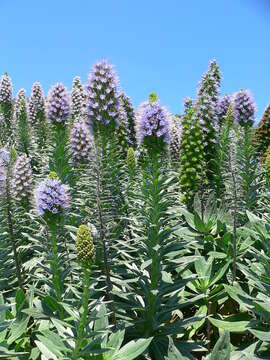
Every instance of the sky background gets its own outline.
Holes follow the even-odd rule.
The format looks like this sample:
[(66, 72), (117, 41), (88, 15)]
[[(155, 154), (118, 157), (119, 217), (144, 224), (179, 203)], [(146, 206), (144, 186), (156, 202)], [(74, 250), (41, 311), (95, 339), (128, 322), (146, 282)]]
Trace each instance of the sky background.
[(249, 88), (254, 95), (257, 106), (257, 119), (259, 119), (270, 100), (270, 0), (105, 0), (0, 0), (0, 33), (1, 37), (0, 58), (0, 72), (8, 72), (12, 79), (15, 93), (24, 86), (29, 96), (33, 81), (40, 81), (46, 94), (50, 86), (60, 81), (71, 89), (73, 76), (79, 75), (84, 83), (93, 63), (102, 58), (106, 58), (113, 63), (120, 78), (121, 87), (132, 99), (136, 106), (146, 99), (152, 90), (158, 94), (163, 104), (176, 114), (183, 110), (183, 101), (186, 96), (195, 97), (197, 85), (202, 73), (206, 71), (210, 59), (215, 58), (220, 66), (223, 77), (221, 89), (221, 93), (232, 93), (242, 88)]

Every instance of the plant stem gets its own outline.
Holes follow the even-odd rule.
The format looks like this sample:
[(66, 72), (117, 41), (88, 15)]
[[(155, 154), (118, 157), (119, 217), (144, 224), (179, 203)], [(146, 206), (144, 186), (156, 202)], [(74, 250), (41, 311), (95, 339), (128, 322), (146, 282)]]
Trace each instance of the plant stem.
[(83, 266), (84, 282), (83, 292), (82, 299), (82, 305), (83, 311), (82, 315), (80, 319), (79, 327), (76, 340), (75, 347), (73, 354), (73, 360), (78, 359), (78, 354), (81, 348), (81, 346), (83, 339), (83, 335), (87, 320), (88, 310), (89, 290), (90, 280), (90, 276), (89, 269), (85, 266)]
[(159, 193), (159, 175), (158, 158), (158, 154), (153, 150), (150, 155), (151, 186), (151, 193), (149, 193), (152, 204), (152, 213), (149, 220), (151, 226), (147, 230), (148, 235), (147, 240), (148, 251), (150, 254), (152, 259), (152, 263), (150, 273), (150, 281), (149, 304), (149, 309), (146, 316), (146, 330), (149, 337), (153, 332), (153, 318), (155, 314), (157, 297), (156, 291), (158, 290), (159, 272), (159, 248), (158, 250), (159, 240), (159, 202), (160, 198)]
[(238, 203), (236, 184), (236, 180), (234, 170), (232, 166), (231, 158), (231, 154), (229, 150), (229, 166), (232, 178), (233, 190), (233, 283), (236, 279), (236, 270), (237, 250), (237, 201)]
[[(112, 295), (111, 296), (112, 284), (110, 274), (110, 265), (109, 265), (107, 249), (105, 229), (103, 213), (102, 204), (102, 171), (101, 160), (98, 151), (98, 146), (96, 146), (95, 149), (96, 164), (97, 164), (96, 168), (97, 182), (97, 203), (99, 223), (100, 237), (102, 248), (103, 259), (106, 278), (106, 291), (107, 297), (110, 301), (110, 306), (112, 313), (112, 321), (115, 326), (116, 324), (116, 319), (114, 305)], [(106, 150), (105, 148), (105, 144), (103, 144), (102, 151), (102, 157)]]
[(9, 182), (10, 174), (10, 163), (7, 168), (6, 183), (5, 189), (6, 191), (7, 211), (7, 216), (9, 232), (9, 236), (12, 246), (15, 264), (17, 277), (19, 286), (22, 290), (23, 288), (23, 283), (21, 273), (21, 269), (17, 251), (17, 247), (14, 234), (14, 229), (12, 215), (11, 203), (10, 188), (10, 180)]
[[(52, 254), (52, 258), (51, 262), (53, 274), (53, 280), (56, 297), (58, 302), (61, 302), (61, 296), (62, 292), (61, 287), (60, 273), (59, 271), (58, 256), (57, 235), (57, 220), (56, 216), (52, 216), (49, 222), (50, 232), (50, 239)], [(62, 311), (60, 311), (60, 318), (62, 318)]]

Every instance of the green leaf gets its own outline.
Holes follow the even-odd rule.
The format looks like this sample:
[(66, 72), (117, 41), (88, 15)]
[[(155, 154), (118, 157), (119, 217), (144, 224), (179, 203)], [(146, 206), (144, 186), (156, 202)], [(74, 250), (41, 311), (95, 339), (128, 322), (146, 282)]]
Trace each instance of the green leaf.
[(179, 351), (175, 346), (171, 337), (169, 337), (169, 341), (168, 356), (166, 356), (165, 360), (185, 360), (186, 358), (182, 356), (182, 355)]
[(9, 345), (13, 343), (15, 341), (26, 331), (27, 327), (30, 317), (27, 317), (21, 320), (17, 320), (14, 322), (12, 324), (10, 328), (10, 335), (7, 341), (7, 342)]
[(212, 279), (211, 279), (209, 283), (209, 287), (212, 286), (222, 278), (226, 272), (229, 267), (230, 264), (228, 263), (226, 263), (222, 268), (217, 271)]
[(263, 331), (252, 329), (250, 329), (250, 332), (257, 338), (262, 341), (266, 342), (270, 342), (270, 332), (268, 331)]
[(206, 230), (205, 226), (203, 222), (200, 218), (198, 214), (195, 211), (194, 216), (194, 223), (196, 228), (199, 232), (204, 233), (206, 232)]
[(58, 357), (53, 353), (41, 342), (36, 340), (35, 342), (42, 354), (44, 358), (44, 360), (58, 360)]
[(104, 360), (108, 360), (112, 359), (114, 355), (120, 348), (124, 339), (125, 331), (126, 330), (120, 330), (110, 335), (108, 341), (103, 344), (105, 349), (106, 348), (111, 349), (104, 353), (103, 358)]
[(230, 360), (231, 353), (230, 348), (230, 335), (229, 331), (225, 331), (221, 336), (217, 342), (213, 350), (209, 360)]
[(225, 330), (227, 330), (231, 332), (244, 332), (248, 330), (249, 329), (248, 324), (249, 326), (249, 320), (245, 321), (238, 321), (234, 320), (237, 319), (237, 316), (233, 316), (229, 318), (226, 318), (226, 320), (220, 320), (213, 318), (210, 317), (209, 319), (212, 324), (213, 325), (220, 329)]
[(152, 338), (149, 338), (145, 339), (140, 339), (131, 341), (128, 343), (115, 354), (113, 359), (116, 360), (131, 360), (135, 359), (140, 355), (147, 349), (150, 344), (152, 340)]
[(107, 310), (105, 304), (101, 304), (98, 313), (97, 318), (95, 321), (94, 330), (97, 331), (106, 329), (109, 325), (108, 321)]

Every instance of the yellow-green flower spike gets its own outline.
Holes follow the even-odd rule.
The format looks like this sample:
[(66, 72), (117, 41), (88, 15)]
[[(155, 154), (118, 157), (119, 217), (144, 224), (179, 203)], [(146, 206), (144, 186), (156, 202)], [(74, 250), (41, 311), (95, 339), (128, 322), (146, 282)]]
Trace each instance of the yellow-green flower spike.
[(151, 104), (159, 99), (158, 98), (158, 97), (156, 93), (150, 93), (149, 96), (149, 103)]
[(226, 116), (226, 122), (232, 125), (234, 122), (233, 104), (232, 102), (229, 106)]
[(49, 179), (52, 180), (58, 180), (59, 178), (57, 175), (57, 173), (53, 171), (51, 171), (48, 176)]
[(83, 265), (88, 266), (94, 261), (95, 255), (95, 250), (93, 242), (91, 233), (87, 225), (80, 225), (77, 232), (76, 246), (76, 250), (78, 259)]
[(266, 158), (265, 156), (265, 171), (266, 179), (269, 185), (270, 185), (270, 145), (267, 149), (267, 150), (265, 154)]
[(133, 172), (136, 166), (136, 160), (133, 148), (130, 147), (128, 150), (127, 155), (127, 160), (126, 158), (127, 164), (127, 165), (130, 171), (131, 169)]
[(17, 158), (17, 152), (15, 148), (13, 146), (11, 149), (11, 157), (14, 162)]

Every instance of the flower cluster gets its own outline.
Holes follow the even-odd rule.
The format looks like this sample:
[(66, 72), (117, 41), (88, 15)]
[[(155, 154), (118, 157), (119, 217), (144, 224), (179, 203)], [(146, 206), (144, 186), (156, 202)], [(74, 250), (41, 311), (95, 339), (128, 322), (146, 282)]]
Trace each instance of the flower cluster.
[(215, 60), (211, 60), (209, 66), (208, 71), (204, 74), (202, 76), (200, 82), (199, 80), (198, 89), (198, 97), (199, 97), (204, 94), (208, 94), (213, 102), (216, 103), (218, 102), (219, 92), (220, 83), (221, 79), (221, 76), (218, 64)]
[(86, 109), (86, 94), (85, 92), (79, 76), (76, 76), (73, 80), (71, 96), (71, 114), (73, 118), (73, 120), (79, 119), (83, 119), (85, 115)]
[(14, 175), (13, 184), (14, 198), (18, 201), (30, 198), (32, 191), (33, 180), (32, 176), (32, 172), (30, 164), (30, 160), (24, 155), (22, 155), (17, 158), (14, 168)]
[(117, 125), (117, 121), (119, 106), (118, 78), (112, 66), (105, 60), (104, 60), (94, 65), (89, 75), (86, 90), (87, 88), (87, 118), (88, 116), (87, 123), (91, 126), (96, 122), (103, 125), (107, 126), (110, 124)]
[(215, 172), (213, 159), (215, 159), (217, 155), (216, 142), (217, 144), (217, 129), (218, 125), (217, 106), (219, 95), (220, 77), (221, 79), (219, 68), (216, 61), (211, 61), (208, 70), (202, 77), (198, 87), (196, 107), (197, 111), (197, 116), (199, 120), (202, 130), (202, 134), (203, 144), (205, 151), (205, 163), (209, 165), (207, 175), (210, 181), (213, 177), (213, 173)]
[(135, 147), (136, 145), (136, 139), (135, 118), (135, 113), (133, 105), (130, 98), (124, 93), (120, 93), (120, 99), (121, 107), (123, 110), (125, 114), (125, 121), (127, 133), (128, 141), (129, 145)]
[(234, 108), (234, 113), (236, 121), (242, 126), (252, 126), (254, 122), (256, 107), (253, 97), (250, 91), (248, 90), (240, 90), (240, 91), (235, 94), (234, 94), (233, 98)]
[(6, 179), (6, 176), (7, 166), (9, 162), (10, 158), (10, 154), (7, 150), (6, 148), (1, 148), (0, 151), (0, 196), (1, 196), (4, 190), (4, 183)]
[(78, 260), (85, 266), (90, 266), (93, 261), (95, 257), (95, 250), (93, 241), (91, 233), (87, 225), (80, 225), (77, 232), (76, 245), (76, 249)]
[(231, 102), (230, 96), (226, 95), (223, 96), (218, 99), (217, 108), (217, 112), (219, 123), (223, 123), (226, 117), (227, 113), (228, 110)]
[(181, 118), (175, 116), (171, 116), (170, 125), (170, 133), (169, 150), (171, 158), (175, 160), (179, 160), (180, 156), (181, 140), (181, 134), (182, 130), (181, 123)]
[(133, 148), (130, 147), (127, 152), (127, 156), (126, 161), (128, 168), (130, 171), (134, 171), (134, 170), (136, 166), (136, 159), (135, 154)]
[(61, 83), (57, 83), (57, 84), (53, 86), (50, 90), (48, 94), (47, 104), (47, 108), (48, 120), (52, 123), (66, 123), (69, 117), (70, 110), (69, 99), (69, 95), (66, 87)]
[(129, 127), (127, 115), (122, 103), (121, 103), (119, 107), (118, 114), (118, 123), (116, 129), (116, 135), (118, 144), (120, 149), (123, 154), (126, 154), (127, 150), (130, 146), (132, 146), (129, 135)]
[(150, 101), (141, 105), (137, 113), (136, 120), (136, 129), (137, 133), (138, 143), (142, 144), (143, 143), (159, 140), (164, 143), (169, 142), (169, 117), (168, 112), (161, 105), (158, 99), (152, 102), (150, 98)]
[(67, 208), (67, 194), (65, 186), (62, 184), (61, 180), (58, 179), (56, 175), (51, 173), (48, 178), (39, 185), (38, 192), (38, 208), (40, 215), (49, 214), (55, 214), (60, 213)]
[(26, 109), (25, 110), (26, 100), (26, 92), (24, 88), (23, 88), (19, 90), (16, 96), (14, 107), (14, 113), (13, 111), (14, 120), (17, 121), (18, 121), (19, 118)]
[(201, 184), (206, 181), (204, 168), (205, 152), (203, 144), (202, 131), (192, 99), (187, 98), (185, 101), (185, 111), (182, 120), (182, 133), (181, 146), (180, 169), (180, 189), (183, 196), (183, 201), (187, 203), (187, 206), (192, 206), (194, 197), (199, 190)]
[(270, 184), (270, 146), (269, 146), (266, 151), (265, 154), (265, 165), (264, 163), (265, 169), (265, 176), (269, 186)]
[(8, 74), (6, 73), (4, 74), (3, 74), (0, 80), (0, 104), (2, 103), (7, 104), (11, 104), (12, 102), (12, 83), (10, 78)]
[(35, 82), (32, 87), (31, 95), (30, 96), (28, 105), (29, 119), (31, 123), (32, 124), (36, 124), (38, 121), (39, 115), (42, 114), (42, 116), (45, 116), (45, 101), (43, 91), (40, 83), (39, 82)]
[(75, 122), (72, 128), (71, 132), (71, 136), (70, 140), (71, 144), (71, 150), (74, 162), (78, 162), (79, 163), (88, 161), (90, 156), (90, 152), (93, 145), (93, 143), (90, 132), (84, 122)]
[(258, 126), (255, 131), (255, 140), (257, 149), (259, 154), (264, 158), (265, 158), (266, 154), (265, 154), (270, 144), (270, 104), (268, 104), (258, 125)]

